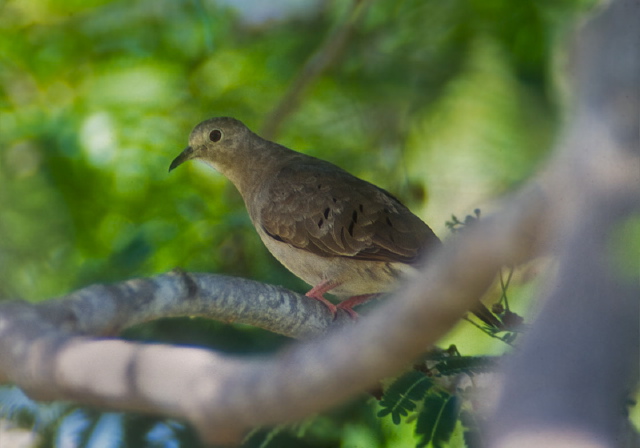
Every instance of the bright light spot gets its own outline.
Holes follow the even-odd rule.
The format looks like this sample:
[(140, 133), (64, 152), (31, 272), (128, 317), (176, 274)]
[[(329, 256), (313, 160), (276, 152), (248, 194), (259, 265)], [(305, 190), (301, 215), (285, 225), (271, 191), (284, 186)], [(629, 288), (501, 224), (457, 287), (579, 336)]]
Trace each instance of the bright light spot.
[(91, 163), (96, 166), (104, 166), (109, 164), (115, 157), (115, 139), (113, 122), (107, 113), (101, 112), (92, 115), (86, 119), (82, 126), (80, 133), (80, 138), (81, 144), (87, 155)]

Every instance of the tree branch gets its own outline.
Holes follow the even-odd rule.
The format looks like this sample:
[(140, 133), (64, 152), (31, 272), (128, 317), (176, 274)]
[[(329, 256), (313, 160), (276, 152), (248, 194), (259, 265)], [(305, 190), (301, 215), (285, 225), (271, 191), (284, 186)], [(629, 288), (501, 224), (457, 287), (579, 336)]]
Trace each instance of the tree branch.
[[(531, 255), (541, 217), (545, 215), (540, 190), (532, 189), (499, 216), (486, 220), (463, 234), (443, 250), (420, 278), (405, 287), (358, 324), (343, 326), (323, 339), (290, 348), (273, 359), (245, 360), (201, 350), (72, 336), (71, 332), (104, 334), (158, 316), (213, 313), (219, 318), (273, 325), (248, 308), (234, 309), (237, 285), (254, 289), (256, 304), (268, 303), (274, 305), (275, 321), (284, 322), (289, 310), (304, 309), (307, 317), (316, 312), (322, 316), (310, 328), (290, 330), (291, 335), (315, 334), (328, 326), (327, 314), (320, 305), (278, 288), (218, 276), (171, 274), (148, 280), (135, 280), (112, 286), (93, 286), (61, 300), (32, 306), (21, 303), (4, 303), (0, 309), (0, 380), (14, 382), (38, 399), (72, 399), (81, 403), (110, 408), (150, 412), (186, 419), (195, 425), (207, 441), (234, 441), (246, 429), (255, 425), (293, 420), (336, 404), (350, 395), (365, 390), (380, 379), (401, 369), (451, 328), (485, 291), (502, 265), (516, 263)], [(288, 320), (288, 328), (296, 328), (293, 320)], [(204, 286), (214, 287), (213, 291), (204, 292)], [(137, 305), (129, 306), (129, 300), (137, 301)]]
[(628, 254), (626, 258), (617, 252), (628, 243), (623, 230), (627, 223), (640, 219), (640, 129), (640, 29), (637, 25), (640, 3), (632, 0), (612, 2), (604, 13), (587, 25), (576, 41), (575, 62), (578, 90), (576, 115), (561, 146), (559, 166), (564, 170), (565, 181), (557, 183), (556, 209), (562, 225), (555, 228), (559, 257), (559, 272), (536, 322), (506, 372), (506, 380), (493, 422), (492, 429), (495, 445), (501, 448), (529, 446), (614, 447), (638, 446), (639, 438), (629, 427), (625, 409), (628, 398), (637, 385), (640, 362), (640, 281), (637, 270), (638, 253)]
[(298, 106), (304, 94), (314, 81), (335, 61), (346, 44), (353, 28), (369, 5), (372, 0), (353, 0), (349, 11), (345, 19), (326, 39), (319, 48), (306, 62), (286, 93), (278, 104), (266, 118), (260, 133), (264, 138), (273, 140), (277, 134), (283, 122)]
[[(71, 331), (83, 334), (104, 335), (113, 335), (135, 324), (165, 317), (188, 316), (202, 316), (226, 322), (234, 322), (251, 325), (294, 338), (305, 339), (322, 334), (334, 322), (330, 312), (318, 302), (283, 288), (250, 280), (220, 275), (199, 273), (188, 273), (177, 270), (167, 274), (148, 279), (137, 279), (112, 285), (96, 285), (85, 288), (64, 298), (40, 304), (44, 316), (57, 315), (52, 312), (63, 306), (67, 313), (56, 324), (64, 324)], [(346, 313), (340, 313), (338, 323), (347, 320)]]

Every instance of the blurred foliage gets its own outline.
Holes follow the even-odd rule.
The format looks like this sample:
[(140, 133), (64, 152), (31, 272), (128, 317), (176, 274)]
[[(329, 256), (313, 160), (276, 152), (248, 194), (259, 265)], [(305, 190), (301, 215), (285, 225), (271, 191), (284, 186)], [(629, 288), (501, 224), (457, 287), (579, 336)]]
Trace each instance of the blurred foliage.
[[(158, 274), (178, 266), (186, 270), (227, 273), (303, 290), (307, 287), (281, 267), (262, 246), (247, 217), (241, 198), (225, 179), (195, 162), (167, 175), (168, 164), (183, 149), (192, 126), (217, 114), (237, 117), (257, 131), (287, 91), (307, 60), (322, 46), (327, 35), (346, 21), (350, 2), (331, 1), (289, 2), (214, 1), (6, 0), (0, 3), (0, 299), (44, 300), (90, 284)], [(558, 122), (560, 97), (554, 86), (554, 61), (563, 59), (557, 48), (576, 16), (594, 4), (592, 0), (404, 0), (372, 0), (333, 64), (314, 82), (280, 128), (279, 143), (328, 160), (395, 193), (446, 238), (445, 221), (454, 213), (462, 214), (511, 189), (534, 171), (550, 147)], [(375, 418), (375, 405), (364, 399), (313, 421), (295, 438), (289, 430), (278, 431), (272, 444), (263, 440), (255, 446), (416, 446), (413, 428), (391, 427)], [(158, 322), (130, 330), (128, 337), (214, 347), (234, 352), (265, 352), (283, 345), (283, 339), (252, 328), (191, 319)], [(99, 441), (106, 428), (131, 426), (119, 416), (81, 411), (65, 428), (75, 428), (86, 443)], [(159, 439), (183, 430), (168, 424), (157, 429)], [(479, 332), (473, 328), (466, 340), (474, 344)], [(129, 428), (117, 438), (135, 437)], [(145, 428), (155, 428), (157, 423), (145, 419)], [(487, 337), (483, 350), (496, 341)], [(174, 446), (155, 442), (149, 446)]]

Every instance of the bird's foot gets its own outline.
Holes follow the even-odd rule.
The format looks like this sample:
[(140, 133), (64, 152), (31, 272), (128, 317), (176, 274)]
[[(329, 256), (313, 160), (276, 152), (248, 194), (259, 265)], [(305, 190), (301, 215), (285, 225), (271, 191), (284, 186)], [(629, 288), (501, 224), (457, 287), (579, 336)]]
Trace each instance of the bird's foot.
[(343, 301), (342, 303), (338, 304), (336, 308), (337, 310), (339, 309), (345, 311), (353, 321), (358, 320), (359, 316), (357, 312), (353, 310), (350, 306), (345, 306)]
[(315, 294), (311, 295), (311, 291), (304, 295), (308, 297), (316, 300), (320, 302), (326, 306), (328, 308), (332, 315), (334, 319), (335, 319), (337, 312), (337, 306), (332, 303), (325, 298), (324, 298), (322, 294)]
[(318, 300), (322, 301), (327, 300), (322, 296), (332, 289), (340, 285), (340, 283), (335, 283), (328, 280), (324, 280), (318, 284), (305, 294), (306, 296), (318, 299)]
[(346, 300), (342, 302), (338, 305), (338, 308), (348, 308), (350, 309), (354, 307), (364, 303), (379, 295), (380, 294), (365, 294), (361, 295), (353, 296)]
[(335, 320), (337, 312), (337, 307), (332, 303), (326, 299), (323, 295), (330, 290), (339, 285), (326, 280), (313, 287), (310, 291), (305, 294), (308, 297), (312, 298), (321, 302), (328, 308), (332, 315)]
[(353, 296), (337, 305), (336, 309), (341, 309), (347, 312), (353, 320), (358, 320), (358, 314), (353, 309), (353, 307), (364, 303), (378, 295), (379, 294), (365, 294), (361, 295)]
[(305, 294), (306, 296), (314, 299), (319, 301), (325, 305), (329, 310), (332, 314), (333, 318), (335, 319), (337, 312), (337, 307), (332, 303), (325, 298), (323, 294), (338, 286), (341, 283), (335, 283), (328, 280), (324, 280), (317, 285), (313, 287), (310, 291)]
[(329, 309), (335, 320), (338, 310), (343, 310), (348, 314), (351, 319), (356, 320), (358, 319), (358, 314), (352, 308), (369, 300), (378, 294), (369, 294), (353, 296), (337, 305), (337, 306), (325, 299), (323, 294), (340, 285), (340, 283), (336, 283), (326, 280), (313, 287), (310, 291), (306, 293), (306, 296), (317, 300), (323, 303)]

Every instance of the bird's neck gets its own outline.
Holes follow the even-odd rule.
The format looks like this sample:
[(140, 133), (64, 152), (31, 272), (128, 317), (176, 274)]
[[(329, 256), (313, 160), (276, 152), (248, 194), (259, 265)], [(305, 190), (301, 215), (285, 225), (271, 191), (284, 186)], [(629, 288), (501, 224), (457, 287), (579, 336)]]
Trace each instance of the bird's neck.
[(251, 147), (240, 149), (234, 156), (234, 160), (225, 161), (223, 160), (219, 161), (220, 170), (237, 188), (245, 200), (254, 195), (256, 191), (260, 191), (267, 181), (271, 180), (289, 160), (297, 155), (298, 153), (283, 146), (265, 140)]

